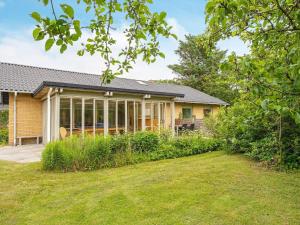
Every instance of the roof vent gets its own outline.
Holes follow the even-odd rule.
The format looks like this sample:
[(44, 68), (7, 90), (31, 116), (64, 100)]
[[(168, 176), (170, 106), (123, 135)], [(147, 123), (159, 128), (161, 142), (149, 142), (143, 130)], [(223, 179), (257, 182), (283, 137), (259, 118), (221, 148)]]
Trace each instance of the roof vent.
[(149, 85), (143, 81), (137, 80), (139, 81), (135, 81), (138, 83), (142, 85)]

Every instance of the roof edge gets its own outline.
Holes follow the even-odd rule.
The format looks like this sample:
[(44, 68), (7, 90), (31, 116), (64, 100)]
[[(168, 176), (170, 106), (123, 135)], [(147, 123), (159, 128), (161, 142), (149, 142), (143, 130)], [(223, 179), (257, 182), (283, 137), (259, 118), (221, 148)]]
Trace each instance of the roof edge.
[(43, 81), (39, 87), (35, 89), (32, 95), (35, 96), (45, 87), (67, 88), (81, 89), (85, 90), (102, 91), (112, 91), (119, 92), (134, 93), (157, 95), (161, 96), (178, 97), (184, 97), (184, 94), (177, 93), (163, 92), (150, 91), (142, 90), (138, 90), (122, 88), (118, 88), (99, 86), (84, 85), (76, 84), (59, 82)]
[[(229, 106), (230, 104), (226, 102), (223, 101), (225, 103), (208, 102), (192, 101), (185, 100), (175, 99), (175, 102), (186, 103), (198, 104), (211, 105), (218, 105)], [(221, 101), (223, 100), (219, 100)]]

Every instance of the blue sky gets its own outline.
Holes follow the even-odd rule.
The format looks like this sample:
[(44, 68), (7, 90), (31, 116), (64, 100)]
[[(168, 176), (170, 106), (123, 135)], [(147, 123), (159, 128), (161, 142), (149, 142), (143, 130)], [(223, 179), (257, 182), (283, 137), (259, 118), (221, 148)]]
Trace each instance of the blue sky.
[[(57, 49), (53, 49), (49, 52), (44, 52), (43, 43), (38, 42), (34, 42), (31, 36), (31, 32), (35, 24), (29, 15), (33, 11), (41, 12), (42, 15), (50, 15), (50, 8), (45, 7), (37, 0), (0, 0), (0, 61), (63, 69), (94, 73), (101, 73), (101, 63), (99, 58), (86, 56), (82, 58), (76, 55), (76, 49), (69, 49), (65, 54), (61, 55), (58, 53)], [(174, 27), (174, 31), (182, 40), (185, 34), (199, 34), (205, 30), (205, 17), (204, 12), (206, 0), (154, 0), (154, 4), (151, 7), (153, 11), (166, 11), (168, 16), (168, 22)], [(169, 79), (176, 76), (166, 66), (170, 64), (176, 63), (178, 59), (174, 52), (178, 45), (176, 40), (162, 40), (161, 47), (167, 58), (158, 60), (155, 64), (148, 65), (140, 61), (137, 62), (135, 69), (124, 76), (139, 79)], [(222, 49), (226, 49), (230, 51), (234, 51), (240, 54), (246, 53), (247, 49), (239, 39), (234, 39), (221, 42), (218, 46)], [(77, 14), (81, 19), (85, 19), (84, 14), (81, 10)], [(74, 6), (75, 0), (69, 1), (64, 0)], [(57, 7), (61, 1), (54, 0)], [(117, 22), (123, 25), (124, 21), (121, 20)]]

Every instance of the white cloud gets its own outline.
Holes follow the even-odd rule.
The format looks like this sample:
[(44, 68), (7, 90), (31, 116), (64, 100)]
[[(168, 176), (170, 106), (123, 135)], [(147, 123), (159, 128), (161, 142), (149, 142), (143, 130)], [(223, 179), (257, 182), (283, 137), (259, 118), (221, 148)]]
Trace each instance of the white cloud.
[[(60, 54), (58, 50), (55, 48), (46, 53), (44, 49), (44, 42), (38, 42), (34, 41), (31, 35), (32, 29), (21, 30), (16, 32), (8, 32), (0, 27), (0, 61), (51, 68), (75, 71), (81, 72), (101, 74), (101, 72), (104, 68), (104, 65), (100, 57), (85, 55), (82, 57), (77, 56), (76, 52), (79, 48), (74, 47), (67, 50), (64, 54)], [(127, 74), (122, 76), (129, 78), (148, 80), (153, 79), (170, 79), (175, 77), (171, 70), (166, 67), (170, 64), (173, 64), (177, 62), (177, 57), (174, 52), (178, 45), (177, 41), (162, 40), (161, 47), (167, 57), (164, 59), (158, 59), (157, 62), (149, 65), (141, 60), (138, 60), (133, 69)], [(174, 29), (173, 32), (179, 37), (183, 37), (186, 32), (182, 26), (179, 25), (175, 19), (171, 18), (169, 20)], [(119, 44), (113, 49), (118, 51), (127, 42), (121, 32), (115, 31), (114, 36), (117, 40)]]
[(229, 55), (231, 52), (235, 52), (237, 55), (241, 56), (249, 53), (249, 49), (246, 43), (243, 42), (240, 38), (236, 37), (233, 38), (222, 40), (217, 43), (217, 47), (222, 50), (227, 50)]

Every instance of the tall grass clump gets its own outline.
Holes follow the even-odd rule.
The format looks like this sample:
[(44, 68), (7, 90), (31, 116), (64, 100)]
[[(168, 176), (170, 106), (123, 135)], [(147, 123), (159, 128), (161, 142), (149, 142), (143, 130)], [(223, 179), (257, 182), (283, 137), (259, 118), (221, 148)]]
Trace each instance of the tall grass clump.
[(144, 131), (133, 134), (127, 134), (111, 136), (98, 136), (94, 137), (89, 135), (81, 136), (72, 136), (60, 141), (51, 142), (46, 147), (42, 155), (42, 161), (43, 169), (48, 170), (73, 171), (79, 171), (93, 170), (106, 167), (117, 167), (140, 162), (182, 157), (217, 150), (220, 144), (216, 139), (203, 137), (198, 133), (187, 133), (178, 137), (174, 137), (171, 132), (165, 131), (156, 132), (148, 131)]

